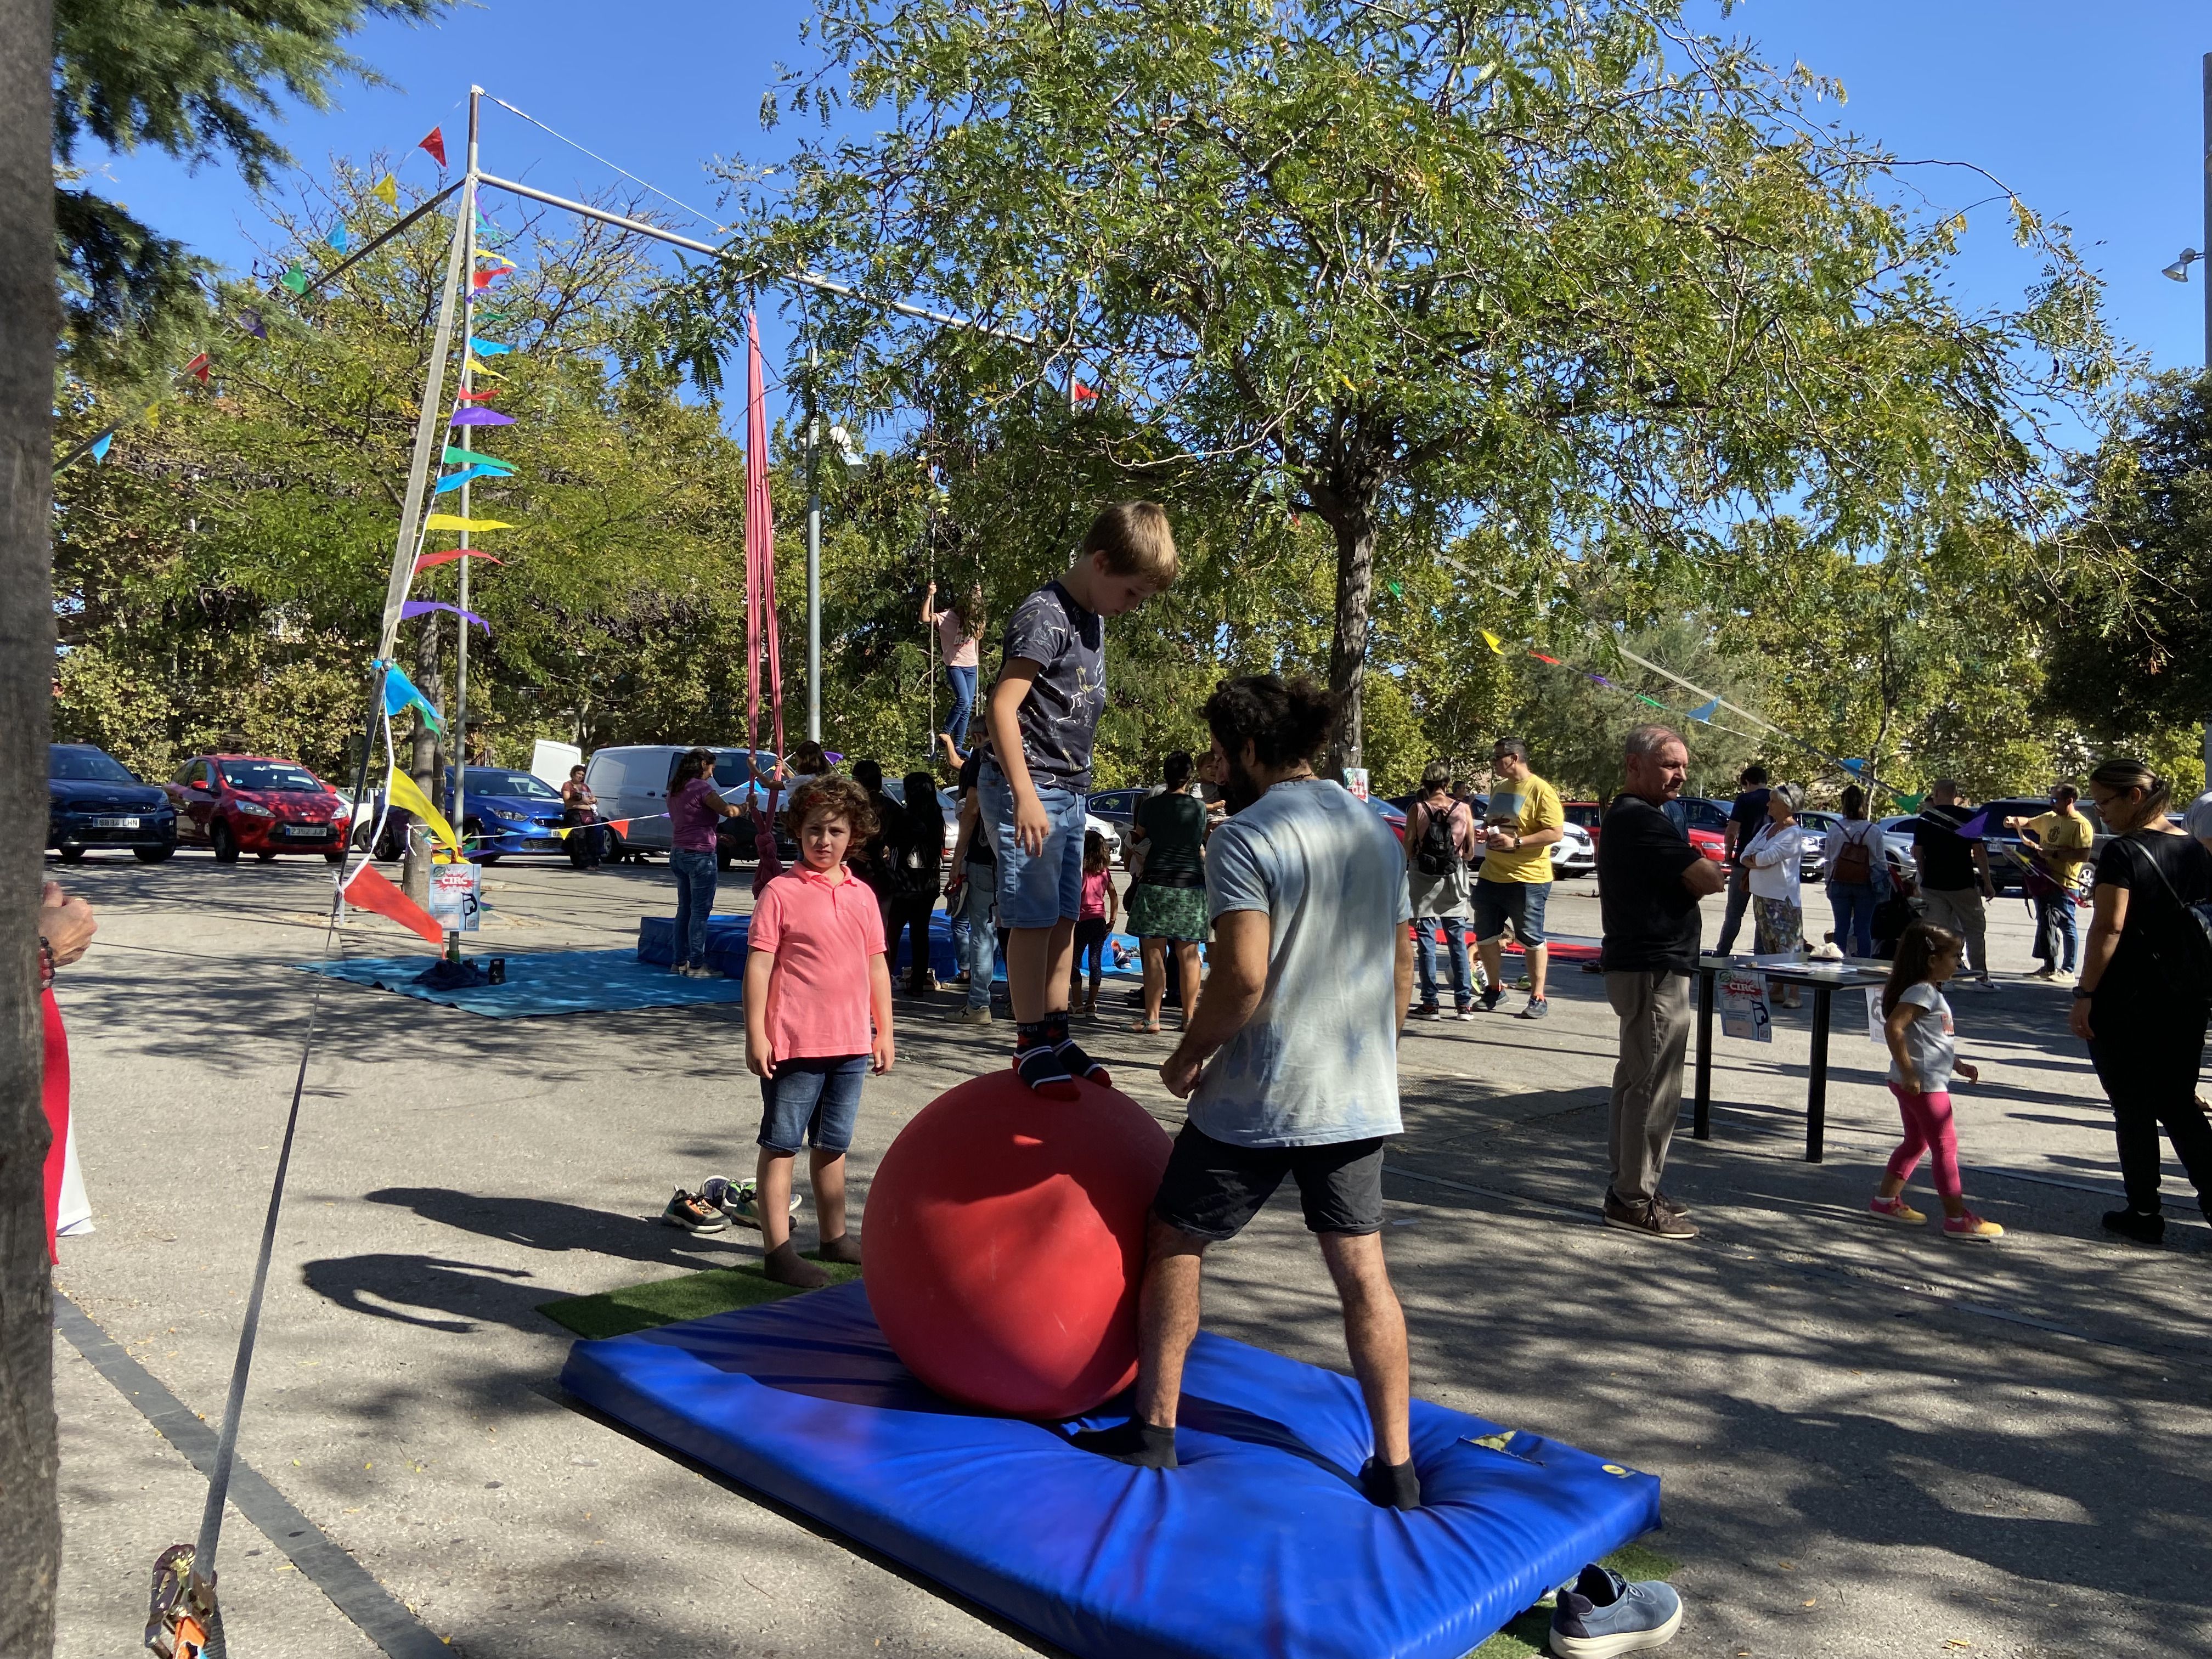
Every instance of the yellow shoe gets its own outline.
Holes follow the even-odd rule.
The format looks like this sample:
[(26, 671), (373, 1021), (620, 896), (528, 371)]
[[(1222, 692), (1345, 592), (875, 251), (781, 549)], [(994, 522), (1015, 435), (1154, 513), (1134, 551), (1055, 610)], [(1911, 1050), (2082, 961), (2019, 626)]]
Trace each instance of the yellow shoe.
[(1877, 1216), (1902, 1224), (1920, 1225), (1926, 1224), (1926, 1214), (1913, 1208), (1900, 1196), (1887, 1200), (1878, 1195), (1870, 1200), (1869, 1211)]
[(1988, 1241), (2002, 1237), (2005, 1231), (2000, 1224), (1985, 1220), (1969, 1212), (1959, 1217), (1947, 1217), (1942, 1223), (1942, 1231), (1946, 1237), (1966, 1240)]

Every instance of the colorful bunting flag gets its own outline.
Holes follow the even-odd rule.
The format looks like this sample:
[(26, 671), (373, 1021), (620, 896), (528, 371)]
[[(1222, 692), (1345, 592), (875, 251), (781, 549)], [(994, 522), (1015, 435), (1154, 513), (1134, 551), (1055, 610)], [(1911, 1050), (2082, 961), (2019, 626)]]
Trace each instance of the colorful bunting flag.
[(1532, 649), (1528, 653), (1530, 657), (1551, 665), (1564, 665), (1559, 659)]
[(301, 265), (295, 260), (279, 279), (280, 284), (296, 296), (304, 295), (309, 285), (309, 281)]
[(143, 416), (145, 423), (149, 429), (158, 427), (162, 404), (157, 400), (151, 403), (146, 407)]
[(208, 383), (210, 371), (210, 361), (209, 354), (204, 351), (198, 354), (185, 364), (182, 372), (197, 379), (204, 385)]
[(1497, 635), (1486, 629), (1480, 630), (1486, 643), (1494, 654), (1503, 655), (1502, 642)]
[(326, 245), (334, 251), (343, 253), (348, 249), (349, 239), (346, 228), (343, 222), (334, 226), (325, 239)]
[(458, 398), (471, 402), (487, 401), (496, 398), (501, 392), (495, 388), (473, 390), (463, 389), (457, 392)]
[(1721, 708), (1718, 699), (1715, 698), (1688, 712), (1688, 718), (1694, 721), (1711, 724)]
[(1071, 400), (1078, 404), (1096, 402), (1099, 395), (1096, 390), (1079, 380), (1073, 380), (1071, 386)]
[(449, 822), (433, 805), (411, 777), (393, 768), (388, 772), (386, 787), (389, 804), (411, 812), (428, 828), (437, 841), (458, 859), (460, 853), (459, 842)]
[(1642, 694), (1634, 694), (1637, 701), (1650, 707), (1668, 713), (1668, 706), (1663, 703)]
[(447, 167), (447, 162), (441, 127), (434, 127), (425, 137), (419, 141), (417, 147), (431, 155), (441, 168)]
[(427, 724), (434, 731), (443, 731), (442, 724), (434, 707), (397, 665), (386, 663), (383, 702), (387, 716), (399, 716), (411, 708), (420, 708)]
[(424, 524), (425, 530), (449, 530), (472, 533), (514, 527), (502, 521), (467, 518), (454, 514), (434, 513), (426, 518)]
[(472, 354), (465, 358), (465, 370), (472, 375), (498, 380), (505, 378), (502, 374), (490, 369)]
[(511, 471), (512, 465), (495, 458), (465, 448), (448, 445), (444, 448), (442, 459), (445, 464), (496, 469)]
[(416, 573), (446, 563), (466, 558), (477, 558), (495, 565), (503, 565), (503, 561), (479, 549), (461, 549), (456, 548), (419, 556), (413, 568)]
[(104, 462), (112, 443), (114, 433), (109, 432), (100, 437), (94, 444), (89, 452), (96, 464)]
[(512, 480), (514, 474), (512, 468), (478, 465), (451, 474), (439, 481), (434, 487), (434, 494), (442, 494), (478, 479), (498, 481)]
[(471, 272), (471, 283), (472, 289), (486, 289), (495, 277), (508, 274), (508, 269), (489, 270), (479, 270)]
[(403, 602), (401, 612), (403, 618), (410, 618), (438, 611), (451, 612), (467, 623), (478, 627), (488, 635), (490, 631), (488, 622), (477, 614), (445, 602), (424, 600), (410, 600)]
[(438, 923), (366, 860), (345, 880), (343, 890), (347, 904), (386, 916), (433, 944), (443, 944), (444, 935)]
[(266, 327), (259, 311), (252, 309), (247, 309), (241, 312), (236, 319), (240, 326), (252, 337), (266, 341), (268, 337)]
[(480, 357), (489, 357), (507, 354), (514, 349), (510, 344), (483, 340), (471, 335), (467, 341), (468, 349)]
[(1863, 758), (1845, 758), (1841, 761), (1842, 767), (1855, 776), (1863, 775), (1869, 765), (1869, 761)]
[(514, 417), (489, 410), (469, 408), (458, 410), (451, 418), (449, 424), (453, 426), (501, 426), (514, 423)]
[(1976, 839), (1989, 834), (1990, 815), (1988, 808), (1984, 808), (1958, 826), (1956, 833), (1964, 838)]
[(398, 197), (396, 178), (388, 173), (373, 186), (368, 193), (389, 207), (396, 207)]
[(1906, 813), (1917, 813), (1928, 797), (1926, 792), (1917, 793), (1897, 793), (1893, 798), (1900, 809)]

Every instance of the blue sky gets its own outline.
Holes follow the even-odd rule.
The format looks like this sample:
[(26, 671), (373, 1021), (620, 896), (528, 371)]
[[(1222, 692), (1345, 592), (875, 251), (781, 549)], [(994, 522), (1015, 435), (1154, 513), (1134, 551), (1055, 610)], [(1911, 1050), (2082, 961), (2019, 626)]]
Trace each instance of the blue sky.
[[(1850, 99), (1836, 118), (1904, 156), (1973, 161), (2049, 217), (2065, 219), (2107, 281), (2107, 309), (2118, 331), (2164, 368), (2193, 368), (2203, 360), (2203, 265), (2185, 288), (2158, 274), (2184, 245), (2203, 246), (2200, 58), (2212, 46), (2212, 8), (2177, 0), (2085, 5), (2079, 0), (1747, 0), (1723, 21), (1710, 0), (1697, 0), (1713, 27), (1752, 36), (1778, 64), (1795, 59), (1844, 82)], [(611, 7), (588, 0), (487, 0), (427, 28), (374, 22), (356, 39), (355, 50), (395, 85), (343, 88), (336, 112), (297, 111), (279, 134), (305, 167), (319, 172), (327, 156), (404, 149), (441, 124), (458, 165), (467, 86), (473, 81), (591, 149), (710, 213), (716, 199), (704, 166), (714, 155), (770, 156), (787, 134), (762, 135), (756, 110), (778, 63), (800, 60), (799, 23), (810, 9), (792, 0), (662, 0), (653, 7)], [(253, 196), (223, 167), (190, 173), (161, 157), (106, 157), (105, 186), (161, 229), (228, 264), (250, 261), (260, 218)], [(487, 104), (485, 167), (573, 197), (622, 182), (576, 152)], [(2012, 246), (2001, 205), (1973, 215), (1957, 283), (1964, 303), (1998, 303), (2017, 295), (2035, 272)], [(1985, 181), (1957, 169), (1917, 168), (1908, 174), (1936, 204), (1956, 209), (1989, 193)], [(779, 320), (762, 319), (771, 371), (781, 361), (788, 336)], [(420, 183), (435, 176), (426, 158), (415, 157)]]

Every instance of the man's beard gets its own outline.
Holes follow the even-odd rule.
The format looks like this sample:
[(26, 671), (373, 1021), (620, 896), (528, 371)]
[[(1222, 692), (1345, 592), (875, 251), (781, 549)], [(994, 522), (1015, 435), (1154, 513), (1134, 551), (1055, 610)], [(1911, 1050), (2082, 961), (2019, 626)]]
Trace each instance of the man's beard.
[(1227, 812), (1232, 817), (1256, 801), (1265, 791), (1265, 787), (1256, 781), (1238, 757), (1228, 757), (1221, 789)]

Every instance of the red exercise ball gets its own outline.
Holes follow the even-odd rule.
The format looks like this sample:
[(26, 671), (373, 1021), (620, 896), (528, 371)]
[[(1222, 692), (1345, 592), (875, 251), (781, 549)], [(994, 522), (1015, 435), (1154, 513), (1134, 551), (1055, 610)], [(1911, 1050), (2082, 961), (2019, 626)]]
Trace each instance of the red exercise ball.
[(1119, 1091), (1085, 1081), (1073, 1103), (1040, 1098), (1010, 1068), (981, 1076), (943, 1093), (902, 1130), (884, 1154), (866, 1194), (865, 1285), (878, 1324), (900, 1359), (932, 1389), (962, 1402), (1026, 1418), (1055, 1420), (1084, 1413), (1133, 1382), (1138, 1360), (1137, 1304), (1146, 1217), (1170, 1155), (1170, 1137), (1146, 1111)]

